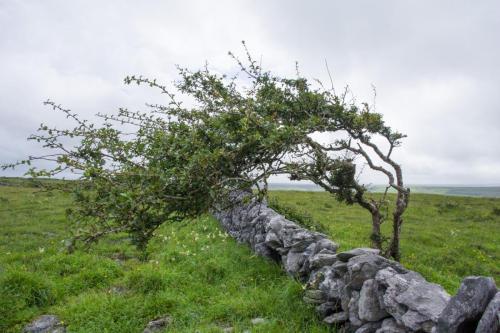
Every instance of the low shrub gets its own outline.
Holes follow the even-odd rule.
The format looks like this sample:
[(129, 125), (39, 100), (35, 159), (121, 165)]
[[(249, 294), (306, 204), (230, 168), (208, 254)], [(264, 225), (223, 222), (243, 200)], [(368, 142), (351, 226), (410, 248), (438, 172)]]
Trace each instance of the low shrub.
[(492, 210), (492, 215), (496, 216), (500, 216), (500, 208), (496, 207), (495, 206)]
[(437, 204), (436, 205), (437, 209), (439, 214), (441, 214), (453, 211), (459, 208), (460, 204), (454, 201), (445, 201)]

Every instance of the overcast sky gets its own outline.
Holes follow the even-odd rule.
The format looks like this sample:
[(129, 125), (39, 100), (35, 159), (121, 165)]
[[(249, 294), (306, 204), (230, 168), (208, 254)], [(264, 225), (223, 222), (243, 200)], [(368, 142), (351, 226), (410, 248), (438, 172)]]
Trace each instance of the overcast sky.
[[(145, 102), (161, 102), (163, 97), (144, 88), (123, 86), (123, 78), (130, 74), (141, 74), (169, 82), (175, 79), (175, 64), (181, 64), (196, 69), (208, 62), (212, 69), (223, 72), (234, 71), (235, 65), (227, 55), (228, 50), (241, 52), (240, 40), (245, 40), (254, 54), (261, 57), (266, 68), (285, 75), (295, 72), (295, 61), (300, 62), (301, 72), (307, 77), (327, 80), (326, 58), (337, 88), (349, 85), (358, 101), (372, 101), (372, 83), (377, 89), (377, 111), (383, 113), (388, 124), (409, 135), (395, 157), (402, 163), (407, 182), (415, 184), (500, 184), (500, 1), (494, 1), (236, 1), (47, 1), (0, 0), (0, 163), (21, 159), (38, 151), (38, 145), (24, 140), (43, 122), (65, 126), (68, 120), (42, 106), (42, 102), (49, 98), (89, 118), (97, 112), (111, 113), (119, 107), (142, 108)], [(22, 171), (9, 172), (0, 175), (20, 175)]]

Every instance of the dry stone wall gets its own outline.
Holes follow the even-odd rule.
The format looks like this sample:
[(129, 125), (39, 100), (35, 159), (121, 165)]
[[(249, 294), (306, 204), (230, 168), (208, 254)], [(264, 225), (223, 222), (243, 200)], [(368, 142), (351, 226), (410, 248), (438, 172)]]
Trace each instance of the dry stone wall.
[(500, 294), (492, 278), (484, 277), (469, 277), (464, 280), (457, 294), (452, 297), (439, 285), (426, 281), (419, 273), (408, 270), (398, 263), (380, 256), (377, 250), (366, 248), (359, 248), (344, 252), (337, 253), (338, 245), (323, 234), (305, 229), (274, 211), (265, 204), (249, 198), (248, 193), (238, 192), (231, 195), (232, 209), (215, 211), (215, 215), (229, 234), (240, 242), (249, 244), (254, 252), (282, 264), (287, 273), (303, 281), (307, 286), (304, 296), (304, 301), (315, 305), (318, 313), (325, 323), (341, 327), (345, 332), (366, 333), (386, 333), (413, 332), (442, 333), (467, 332), (498, 333), (500, 317)]

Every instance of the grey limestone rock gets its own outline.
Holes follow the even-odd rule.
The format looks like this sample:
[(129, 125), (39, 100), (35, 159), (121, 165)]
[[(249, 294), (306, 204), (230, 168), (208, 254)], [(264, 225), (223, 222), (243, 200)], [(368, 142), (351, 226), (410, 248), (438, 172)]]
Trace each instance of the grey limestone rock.
[(324, 318), (323, 321), (324, 322), (331, 325), (336, 324), (338, 324), (346, 322), (349, 318), (348, 313), (346, 312), (338, 312)]
[(153, 333), (162, 331), (172, 323), (172, 318), (169, 316), (162, 316), (164, 317), (157, 318), (149, 322), (146, 326), (143, 332), (144, 333)]
[(325, 278), (327, 276), (330, 274), (331, 268), (329, 267), (322, 267), (322, 268), (312, 271), (307, 282), (306, 287), (310, 289), (319, 289), (320, 284)]
[(331, 266), (332, 271), (333, 271), (335, 276), (339, 278), (344, 276), (347, 272), (347, 264), (346, 262), (338, 261)]
[(315, 250), (315, 254), (327, 254), (334, 255), (337, 253), (333, 251), (328, 249), (322, 249), (319, 251), (318, 252), (316, 248)]
[(303, 264), (304, 264), (306, 257), (304, 253), (300, 252), (291, 251), (286, 255), (287, 256), (282, 258), (286, 259), (283, 264), (284, 264), (285, 270), (291, 275), (295, 276), (301, 269)]
[(345, 285), (342, 279), (336, 278), (334, 276), (331, 269), (326, 269), (322, 275), (322, 279), (318, 285), (318, 289), (322, 290), (327, 296), (329, 300), (336, 301), (340, 301), (343, 290)]
[(382, 323), (382, 321), (378, 321), (380, 322), (371, 322), (364, 324), (355, 331), (355, 333), (374, 333), (381, 327)]
[(396, 322), (397, 321), (393, 318), (386, 318), (382, 323), (381, 327), (374, 332), (379, 333), (406, 333), (411, 332), (402, 326)]
[(304, 302), (308, 304), (315, 305), (319, 305), (326, 301), (325, 300), (319, 299), (314, 299), (304, 296), (303, 299)]
[(346, 262), (350, 259), (356, 256), (369, 253), (378, 255), (380, 252), (380, 250), (369, 248), (356, 248), (351, 250), (338, 253), (338, 259), (341, 261)]
[(306, 290), (304, 294), (303, 299), (306, 303), (313, 304), (321, 304), (327, 301), (327, 297), (326, 297), (325, 293), (320, 290)]
[(256, 243), (254, 247), (254, 252), (261, 256), (269, 258), (273, 258), (273, 254), (272, 249), (271, 249), (264, 243)]
[(444, 308), (445, 308), (449, 300), (449, 296), (443, 288), (439, 285), (427, 282), (419, 273), (411, 272), (400, 274), (391, 268), (387, 268), (378, 272), (375, 279), (379, 287), (380, 302), (388, 313), (392, 315), (399, 325), (403, 325), (414, 331), (418, 331), (431, 332)]
[(483, 313), (482, 317), (479, 322), (475, 333), (495, 333), (500, 332), (500, 292), (497, 292), (486, 308), (485, 312)]
[(286, 228), (283, 230), (283, 234), (282, 238), (284, 247), (292, 248), (296, 251), (302, 251), (306, 249), (309, 245), (315, 241), (314, 235), (310, 232), (304, 229), (296, 227), (297, 228)]
[(355, 290), (360, 290), (366, 280), (374, 278), (378, 271), (387, 267), (390, 267), (401, 273), (404, 272), (408, 272), (398, 263), (374, 254), (369, 253), (367, 254), (363, 254), (350, 258), (347, 264), (347, 273), (345, 277), (346, 285)]
[(287, 224), (285, 219), (281, 216), (277, 215), (275, 216), (269, 220), (266, 226), (266, 231), (268, 232), (272, 231), (274, 233), (279, 236), (280, 235), (282, 230), (286, 224)]
[(299, 278), (304, 281), (308, 279), (310, 274), (312, 270), (314, 270), (311, 266), (311, 260), (315, 252), (316, 244), (317, 243), (312, 243), (303, 251), (304, 259), (304, 261), (300, 268), (298, 272)]
[(312, 269), (316, 269), (320, 268), (324, 266), (329, 266), (336, 262), (337, 260), (336, 255), (321, 253), (319, 253), (311, 257), (309, 261), (310, 265), (311, 270)]
[(360, 292), (360, 296), (358, 305), (359, 311), (359, 319), (370, 322), (375, 322), (389, 316), (389, 315), (380, 302), (378, 292), (378, 285), (374, 279), (369, 279), (364, 282), (362, 288)]
[(456, 295), (451, 299), (439, 318), (436, 328), (436, 333), (474, 332), (482, 315), (491, 299), (496, 295), (497, 289), (494, 280), (488, 277), (478, 277), (472, 276), (464, 279)]
[(316, 311), (320, 317), (320, 318), (324, 318), (336, 312), (340, 309), (340, 304), (337, 302), (325, 302), (315, 307)]
[[(342, 279), (332, 279), (330, 280), (329, 281), (329, 285), (327, 293), (328, 300), (341, 301), (345, 287), (345, 285)], [(322, 285), (320, 285), (321, 289)]]
[(258, 325), (262, 324), (267, 323), (268, 320), (264, 318), (258, 317), (251, 319), (251, 323), (254, 325)]
[(342, 308), (344, 311), (348, 311), (349, 309), (349, 304), (353, 290), (344, 284), (344, 288), (341, 289), (340, 297), (341, 299), (341, 304)]
[(323, 252), (323, 253), (327, 252), (335, 254), (338, 248), (338, 244), (326, 238), (326, 236), (322, 236), (325, 237), (320, 239), (316, 242), (315, 250), (315, 254), (318, 253)]
[(325, 299), (325, 294), (320, 290), (307, 290), (304, 292), (304, 296), (315, 299)]
[(357, 291), (352, 291), (350, 300), (348, 306), (349, 320), (351, 324), (357, 327), (362, 326), (365, 322), (361, 320), (359, 316), (359, 303), (360, 293)]
[(26, 325), (23, 330), (23, 333), (65, 333), (66, 329), (64, 325), (57, 316), (53, 315), (42, 315), (33, 320), (30, 324)]

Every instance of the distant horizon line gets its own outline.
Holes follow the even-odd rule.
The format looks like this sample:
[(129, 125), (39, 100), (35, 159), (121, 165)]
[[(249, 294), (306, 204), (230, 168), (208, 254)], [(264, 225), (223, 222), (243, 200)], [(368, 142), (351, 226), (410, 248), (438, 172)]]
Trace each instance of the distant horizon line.
[[(452, 184), (440, 183), (435, 184), (427, 183), (409, 183), (405, 186), (412, 187), (410, 186), (435, 187), (500, 187), (500, 183), (481, 184), (477, 184), (451, 183)], [(276, 186), (282, 185), (287, 186), (291, 185), (298, 186), (316, 187), (320, 188), (321, 187), (313, 183), (306, 183), (299, 181), (282, 182), (268, 181), (268, 184)], [(0, 176), (0, 180), (2, 178), (18, 178), (29, 179), (33, 177), (19, 176)], [(364, 184), (365, 186), (372, 187), (385, 187), (388, 185), (382, 183), (378, 184)], [(65, 180), (76, 180), (66, 177), (54, 177), (50, 179)], [(44, 177), (40, 177), (40, 179), (49, 179), (49, 178)]]
[[(500, 187), (500, 183), (494, 184), (438, 184), (420, 183), (422, 184), (416, 183), (412, 183), (404, 185), (410, 187), (412, 186), (433, 187)], [(268, 182), (269, 185), (286, 185), (284, 186), (293, 185), (302, 186), (317, 187), (321, 187), (313, 183), (288, 182)], [(388, 184), (372, 184), (366, 185), (364, 186), (373, 187), (386, 187)]]

